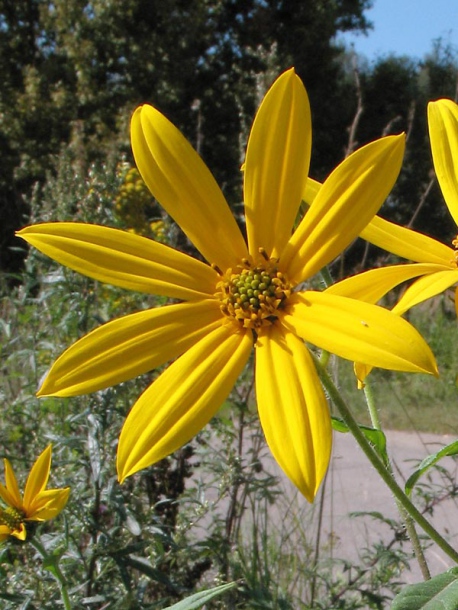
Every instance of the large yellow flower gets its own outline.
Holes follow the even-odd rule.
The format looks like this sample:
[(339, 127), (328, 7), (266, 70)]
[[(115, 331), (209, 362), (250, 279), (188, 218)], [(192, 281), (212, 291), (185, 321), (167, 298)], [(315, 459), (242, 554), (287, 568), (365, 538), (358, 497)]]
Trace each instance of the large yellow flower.
[(0, 483), (0, 497), (7, 506), (0, 509), (0, 542), (11, 536), (22, 540), (26, 540), (26, 523), (47, 521), (58, 515), (66, 505), (70, 491), (69, 487), (65, 488), (46, 490), (50, 469), (52, 448), (50, 444), (37, 459), (28, 476), (23, 497), (21, 496), (14, 472), (8, 459), (4, 459), (5, 486)]
[(347, 158), (326, 180), (314, 204), (293, 232), (308, 173), (311, 144), (311, 118), (306, 90), (292, 69), (280, 76), (265, 97), (256, 116), (249, 139), (244, 170), (246, 242), (218, 186), (204, 163), (177, 129), (156, 109), (146, 104), (135, 111), (131, 127), (132, 146), (138, 169), (154, 196), (171, 215), (209, 264), (150, 240), (111, 228), (73, 223), (55, 223), (26, 227), (19, 235), (56, 260), (91, 277), (123, 287), (180, 299), (180, 303), (143, 311), (112, 321), (83, 337), (56, 361), (38, 394), (69, 396), (104, 388), (146, 372), (172, 359), (177, 359), (147, 389), (132, 408), (121, 433), (118, 450), (118, 472), (120, 480), (156, 462), (187, 442), (212, 418), (229, 393), (256, 346), (256, 392), (260, 421), (271, 451), (284, 471), (311, 502), (328, 467), (331, 447), (331, 428), (327, 402), (305, 341), (348, 359), (397, 370), (437, 373), (433, 355), (421, 337), (407, 322), (377, 306), (304, 288), (304, 282), (334, 258), (362, 231), (388, 194), (399, 172), (404, 149), (404, 136), (387, 137), (371, 143)]
[[(430, 237), (380, 218), (376, 216), (361, 233), (361, 237), (391, 253), (416, 262), (412, 264), (395, 265), (369, 271), (335, 284), (328, 290), (332, 293), (352, 297), (375, 303), (390, 290), (401, 283), (420, 276), (405, 292), (393, 309), (395, 313), (401, 314), (416, 305), (442, 292), (458, 283), (458, 235), (452, 242), (452, 248)], [(432, 155), (436, 175), (449, 211), (458, 226), (458, 105), (449, 99), (442, 99), (428, 104), (428, 121)], [(312, 200), (318, 189), (317, 185), (308, 184), (308, 199)], [(458, 291), (455, 291), (455, 307), (458, 314)]]

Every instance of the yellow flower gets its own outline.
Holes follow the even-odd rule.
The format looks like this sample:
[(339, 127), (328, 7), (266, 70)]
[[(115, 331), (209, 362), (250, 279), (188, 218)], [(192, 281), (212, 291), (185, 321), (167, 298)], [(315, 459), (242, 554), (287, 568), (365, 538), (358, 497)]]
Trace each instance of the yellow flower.
[(52, 448), (50, 444), (41, 454), (30, 471), (22, 498), (14, 472), (8, 459), (4, 459), (4, 470), (6, 485), (0, 484), (0, 497), (7, 506), (6, 508), (0, 508), (0, 542), (11, 536), (22, 540), (26, 540), (26, 523), (31, 521), (40, 522), (50, 520), (59, 514), (66, 505), (70, 491), (70, 487), (59, 489), (46, 490), (50, 470)]
[[(334, 285), (328, 290), (332, 293), (356, 298), (375, 303), (391, 289), (405, 281), (421, 276), (404, 293), (392, 311), (399, 314), (457, 284), (458, 280), (458, 235), (452, 242), (452, 248), (432, 238), (407, 228), (402, 227), (376, 216), (361, 234), (364, 239), (392, 253), (416, 262), (412, 264), (395, 265), (369, 271), (347, 279)], [(452, 217), (458, 226), (458, 105), (449, 99), (442, 99), (428, 104), (428, 124), (434, 168), (447, 206)], [(458, 314), (458, 291), (455, 291), (455, 307)], [(313, 185), (309, 185), (309, 200), (313, 198)]]
[(24, 228), (19, 235), (56, 260), (91, 277), (123, 287), (178, 299), (182, 302), (125, 316), (94, 330), (67, 350), (55, 363), (38, 394), (67, 396), (102, 389), (153, 369), (170, 360), (176, 359), (139, 398), (126, 419), (118, 445), (118, 473), (120, 480), (160, 460), (190, 440), (213, 417), (230, 392), (255, 346), (257, 403), (261, 423), (268, 445), (281, 468), (311, 502), (328, 467), (332, 436), (327, 402), (305, 341), (343, 357), (390, 369), (437, 373), (433, 355), (419, 334), (405, 321), (378, 306), (299, 287), (337, 255), (361, 232), (385, 199), (398, 175), (404, 150), (404, 136), (382, 138), (355, 152), (334, 170), (322, 186), (313, 206), (293, 232), (308, 174), (311, 144), (311, 119), (307, 93), (293, 69), (282, 74), (267, 93), (257, 113), (249, 139), (244, 167), (246, 242), (218, 185), (199, 156), (176, 128), (156, 109), (147, 105), (138, 108), (132, 117), (131, 136), (136, 165), (153, 195), (170, 214), (209, 263), (202, 262), (159, 243), (110, 228), (72, 223), (45, 224)]

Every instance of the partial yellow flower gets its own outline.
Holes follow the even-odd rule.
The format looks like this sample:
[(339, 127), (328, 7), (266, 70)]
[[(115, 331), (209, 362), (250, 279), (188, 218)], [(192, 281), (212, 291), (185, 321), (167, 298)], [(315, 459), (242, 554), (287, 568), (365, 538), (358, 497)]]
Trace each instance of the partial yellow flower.
[(257, 402), (261, 424), (271, 451), (283, 470), (310, 502), (314, 498), (329, 463), (332, 437), (327, 401), (305, 341), (343, 357), (386, 368), (437, 374), (434, 358), (421, 336), (403, 319), (375, 305), (307, 289), (304, 283), (337, 255), (365, 228), (388, 194), (399, 173), (404, 150), (404, 136), (384, 137), (355, 152), (334, 170), (322, 186), (314, 204), (293, 232), (308, 174), (311, 145), (311, 119), (307, 93), (293, 69), (281, 75), (265, 96), (256, 116), (249, 139), (244, 167), (246, 242), (223, 195), (205, 164), (178, 130), (157, 110), (147, 104), (137, 109), (132, 118), (131, 137), (136, 164), (149, 189), (206, 259), (207, 264), (152, 240), (105, 227), (72, 223), (55, 223), (26, 227), (18, 235), (57, 261), (98, 280), (134, 290), (168, 296), (183, 302), (136, 313), (114, 320), (86, 335), (56, 360), (38, 394), (68, 396), (102, 389), (153, 369), (170, 360), (175, 360), (144, 392), (129, 413), (120, 436), (118, 451), (118, 474), (120, 480), (160, 460), (190, 440), (215, 414), (245, 367), (254, 345)]
[(0, 497), (6, 505), (6, 508), (0, 508), (0, 542), (12, 536), (20, 540), (25, 540), (27, 532), (26, 527), (27, 522), (40, 522), (50, 520), (59, 514), (66, 505), (70, 491), (70, 487), (58, 489), (46, 490), (50, 471), (52, 447), (50, 444), (37, 459), (28, 476), (23, 497), (22, 498), (14, 472), (8, 459), (4, 459), (4, 466), (5, 486), (0, 483)]
[[(376, 216), (361, 233), (362, 238), (392, 253), (415, 262), (411, 264), (390, 266), (365, 272), (336, 284), (329, 289), (331, 293), (356, 298), (375, 303), (390, 290), (403, 282), (422, 276), (409, 286), (393, 309), (395, 313), (401, 314), (416, 305), (442, 292), (458, 283), (458, 235), (452, 242), (452, 248), (432, 238), (407, 228), (402, 227)], [(428, 104), (428, 124), (434, 168), (448, 209), (452, 217), (458, 226), (458, 105), (451, 100), (443, 99)], [(308, 193), (309, 199), (313, 198), (313, 193), (318, 190), (316, 185), (310, 184)], [(455, 289), (455, 307), (458, 314), (458, 291)]]

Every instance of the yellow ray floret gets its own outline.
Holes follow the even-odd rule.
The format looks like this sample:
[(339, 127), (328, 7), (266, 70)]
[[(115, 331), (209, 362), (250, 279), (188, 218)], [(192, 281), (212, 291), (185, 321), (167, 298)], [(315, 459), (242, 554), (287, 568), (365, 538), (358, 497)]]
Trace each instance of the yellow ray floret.
[(70, 487), (58, 489), (46, 490), (51, 464), (51, 453), (52, 449), (50, 444), (41, 454), (36, 461), (28, 476), (23, 497), (21, 496), (16, 478), (9, 460), (4, 459), (5, 485), (0, 483), (0, 497), (6, 506), (0, 509), (0, 542), (12, 536), (20, 540), (25, 540), (27, 533), (26, 526), (27, 522), (50, 520), (59, 514), (66, 505), (70, 491)]

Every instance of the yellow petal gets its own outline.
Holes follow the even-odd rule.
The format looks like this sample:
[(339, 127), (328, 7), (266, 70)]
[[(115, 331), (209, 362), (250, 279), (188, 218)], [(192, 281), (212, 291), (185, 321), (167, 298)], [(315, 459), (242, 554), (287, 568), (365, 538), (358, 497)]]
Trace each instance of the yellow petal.
[(81, 223), (46, 223), (27, 227), (18, 232), (19, 236), (48, 256), (72, 269), (97, 280), (136, 291), (187, 300), (198, 298), (207, 298), (214, 293), (218, 275), (211, 267), (193, 258), (147, 238), (116, 229)]
[(259, 336), (256, 346), (256, 391), (260, 420), (268, 444), (275, 458), (286, 474), (299, 489), (309, 502), (313, 501), (329, 464), (332, 440), (330, 417), (328, 405), (311, 357), (302, 340), (279, 325), (275, 325)]
[(436, 175), (448, 208), (456, 224), (458, 225), (458, 105), (450, 99), (442, 99), (428, 104), (428, 121), (432, 155)]
[(0, 495), (7, 504), (20, 510), (22, 507), (22, 499), (14, 472), (9, 460), (5, 458), (4, 461), (4, 468), (6, 487), (0, 486)]
[(154, 196), (178, 224), (196, 247), (209, 262), (217, 265), (223, 270), (232, 267), (243, 258), (247, 256), (246, 244), (220, 189), (210, 172), (199, 156), (175, 126), (152, 106), (144, 105), (136, 110), (132, 118), (131, 127), (132, 148), (137, 166), (145, 182)]
[(10, 535), (22, 541), (26, 541), (26, 530), (25, 526), (22, 522), (16, 530), (10, 530)]
[(357, 379), (357, 386), (359, 390), (364, 389), (365, 385), (365, 379), (369, 374), (373, 368), (372, 366), (359, 363), (354, 363), (354, 372)]
[(406, 228), (376, 216), (373, 219), (361, 233), (360, 236), (367, 241), (396, 255), (419, 263), (431, 263), (451, 266), (454, 259), (454, 253), (453, 249), (432, 238), (407, 228)]
[(319, 182), (309, 177), (308, 178), (302, 196), (303, 201), (304, 201), (309, 205), (311, 205), (320, 191), (322, 184)]
[(322, 292), (307, 291), (302, 293), (296, 293), (290, 298), (291, 306), (282, 317), (283, 324), (305, 340), (325, 350), (352, 361), (387, 369), (414, 372), (424, 372), (437, 375), (437, 368), (433, 354), (421, 335), (407, 322), (397, 315), (381, 307), (352, 299)]
[(72, 396), (91, 392), (112, 386), (147, 372), (178, 356), (212, 330), (221, 325), (222, 315), (217, 301), (212, 299), (166, 306), (135, 313), (107, 323), (91, 332), (67, 349), (55, 362), (39, 390), (38, 395)]
[(383, 137), (356, 151), (341, 163), (326, 180), (308, 211), (286, 247), (281, 259), (282, 268), (291, 280), (298, 283), (313, 275), (332, 260), (352, 242), (373, 217), (388, 195), (397, 177), (401, 167), (405, 144), (405, 135)]
[(28, 517), (30, 507), (38, 494), (44, 490), (48, 482), (51, 460), (52, 447), (50, 444), (40, 455), (37, 459), (30, 472), (25, 487), (23, 503), (23, 509)]
[(11, 531), (9, 527), (5, 525), (0, 525), (0, 543), (5, 541), (11, 535)]
[(118, 451), (118, 474), (120, 481), (139, 470), (145, 468), (168, 455), (189, 441), (214, 415), (230, 392), (247, 361), (252, 347), (252, 336), (251, 331), (236, 333), (229, 326), (220, 326), (191, 348), (170, 366), (141, 396), (127, 417), (120, 436)]
[[(444, 265), (415, 263), (415, 264), (396, 265), (373, 269), (347, 278), (330, 286), (324, 292), (352, 298), (370, 303), (376, 303), (392, 289), (402, 283), (420, 275), (433, 274), (439, 271), (444, 271)], [(450, 273), (450, 269), (445, 270)]]
[[(454, 260), (454, 252), (451, 248), (432, 238), (407, 228), (398, 225), (375, 215), (370, 223), (360, 232), (360, 237), (373, 244), (403, 258), (421, 263), (432, 263), (450, 266)], [(302, 199), (311, 206), (323, 185), (309, 177)]]
[(248, 142), (244, 172), (244, 187), (245, 211), (249, 250), (252, 255), (256, 256), (260, 248), (264, 248), (269, 256), (279, 256), (290, 236), (298, 211), (308, 174), (311, 146), (311, 123), (310, 106), (305, 88), (292, 68), (278, 78), (267, 93), (256, 115)]
[(45, 521), (53, 518), (59, 514), (63, 509), (66, 506), (70, 492), (70, 487), (50, 490), (44, 490), (37, 495), (29, 508), (27, 519), (33, 521)]
[(400, 315), (412, 307), (426, 300), (443, 292), (458, 282), (458, 269), (442, 271), (425, 276), (419, 279), (410, 286), (405, 292), (392, 311)]

